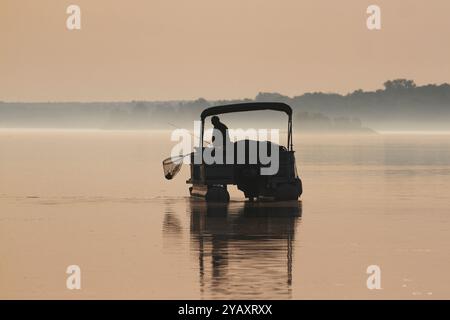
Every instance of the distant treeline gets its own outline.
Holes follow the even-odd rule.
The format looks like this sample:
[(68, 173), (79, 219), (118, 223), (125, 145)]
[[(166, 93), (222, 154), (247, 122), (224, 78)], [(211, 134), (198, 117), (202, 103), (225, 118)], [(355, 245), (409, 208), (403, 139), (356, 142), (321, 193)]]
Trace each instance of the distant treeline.
[[(346, 95), (317, 92), (290, 97), (275, 93), (260, 93), (253, 99), (208, 101), (202, 98), (192, 101), (176, 101), (154, 102), (150, 101), (71, 103), (34, 103), (0, 102), (0, 127), (106, 128), (125, 129), (154, 128), (170, 128), (171, 121), (179, 124), (197, 119), (202, 110), (209, 106), (244, 102), (261, 101), (285, 102), (293, 107), (297, 129), (316, 130), (368, 130), (363, 127), (369, 127), (376, 130), (450, 130), (450, 84), (416, 86), (413, 80), (397, 79), (384, 82), (384, 88), (376, 91), (364, 91), (360, 89)], [(271, 118), (260, 115), (258, 119), (269, 123)]]

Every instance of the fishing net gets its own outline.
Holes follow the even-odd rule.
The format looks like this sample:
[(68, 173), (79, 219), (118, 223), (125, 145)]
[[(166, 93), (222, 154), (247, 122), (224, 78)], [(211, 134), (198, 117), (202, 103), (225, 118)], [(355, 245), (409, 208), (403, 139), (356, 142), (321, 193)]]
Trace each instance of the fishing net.
[(162, 164), (163, 164), (164, 175), (166, 179), (170, 180), (174, 178), (176, 174), (180, 171), (181, 168), (183, 163), (183, 158), (187, 155), (179, 155), (181, 156), (176, 156), (165, 159)]

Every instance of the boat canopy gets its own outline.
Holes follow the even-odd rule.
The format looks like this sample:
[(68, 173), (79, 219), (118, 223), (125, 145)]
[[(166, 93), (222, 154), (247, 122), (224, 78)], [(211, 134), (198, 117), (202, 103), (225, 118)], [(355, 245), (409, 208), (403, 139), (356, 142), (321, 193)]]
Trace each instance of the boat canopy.
[(283, 112), (288, 115), (288, 133), (287, 146), (289, 150), (293, 151), (292, 132), (292, 108), (288, 105), (284, 103), (276, 102), (255, 102), (253, 103), (243, 103), (226, 105), (220, 106), (216, 106), (205, 109), (201, 114), (201, 127), (200, 142), (200, 146), (203, 147), (204, 127), (206, 117), (222, 114), (238, 112), (254, 111), (265, 110), (270, 110)]
[(285, 112), (291, 120), (292, 116), (292, 110), (290, 106), (284, 103), (274, 102), (257, 102), (253, 103), (243, 103), (212, 107), (205, 109), (201, 114), (201, 120), (203, 121), (207, 117), (221, 114), (239, 112), (253, 111), (266, 110), (272, 110), (276, 111)]

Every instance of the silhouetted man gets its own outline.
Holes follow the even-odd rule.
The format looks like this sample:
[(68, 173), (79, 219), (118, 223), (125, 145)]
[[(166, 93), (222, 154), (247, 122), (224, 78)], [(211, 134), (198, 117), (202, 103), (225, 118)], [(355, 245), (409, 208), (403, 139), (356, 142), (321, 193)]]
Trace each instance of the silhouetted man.
[[(230, 139), (228, 133), (228, 127), (220, 121), (219, 117), (218, 116), (214, 116), (211, 118), (211, 122), (214, 128), (213, 129), (213, 134), (212, 138), (213, 146), (216, 147), (222, 147), (226, 148), (227, 144), (231, 143), (230, 142)], [(218, 138), (219, 133), (221, 136)]]

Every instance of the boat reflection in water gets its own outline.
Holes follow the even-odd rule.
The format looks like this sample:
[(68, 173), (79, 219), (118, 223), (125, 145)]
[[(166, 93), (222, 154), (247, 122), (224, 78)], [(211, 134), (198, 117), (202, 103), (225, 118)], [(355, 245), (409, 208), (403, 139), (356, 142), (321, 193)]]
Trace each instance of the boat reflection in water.
[(221, 298), (290, 298), (292, 282), (292, 263), (293, 245), (296, 228), (302, 213), (301, 202), (295, 201), (271, 203), (267, 202), (231, 202), (227, 204), (208, 204), (204, 201), (192, 199), (189, 202), (190, 214), (191, 250), (195, 250), (198, 256), (200, 287), (202, 297)]

